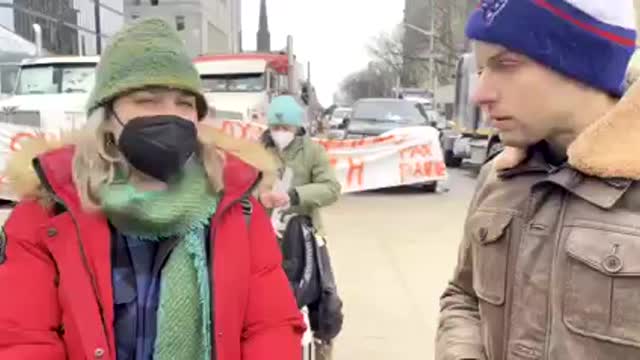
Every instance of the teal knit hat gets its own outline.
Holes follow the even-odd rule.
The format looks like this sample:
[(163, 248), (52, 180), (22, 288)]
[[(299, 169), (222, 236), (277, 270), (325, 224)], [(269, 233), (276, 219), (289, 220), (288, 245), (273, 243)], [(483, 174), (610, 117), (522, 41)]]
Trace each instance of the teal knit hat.
[(303, 127), (304, 110), (292, 96), (288, 95), (274, 97), (269, 106), (267, 117), (268, 125), (272, 126), (275, 125), (286, 125), (298, 127)]
[(112, 41), (102, 54), (101, 59), (96, 71), (96, 81), (87, 105), (88, 113), (110, 102), (119, 96), (131, 91), (148, 87), (164, 87), (186, 91), (196, 96), (198, 114), (201, 119), (208, 113), (208, 107), (205, 99), (201, 92), (201, 82), (199, 74), (194, 66), (178, 33), (167, 23), (163, 20), (158, 18), (148, 18), (135, 22), (115, 35)]

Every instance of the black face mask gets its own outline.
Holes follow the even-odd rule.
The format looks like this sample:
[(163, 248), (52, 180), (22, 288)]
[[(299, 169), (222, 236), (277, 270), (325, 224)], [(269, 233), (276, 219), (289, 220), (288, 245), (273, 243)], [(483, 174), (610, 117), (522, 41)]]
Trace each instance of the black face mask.
[(134, 118), (124, 125), (116, 115), (123, 129), (117, 144), (120, 151), (131, 165), (138, 170), (156, 179), (166, 182), (173, 176), (179, 173), (197, 148), (197, 132), (194, 123), (174, 115), (162, 115)]

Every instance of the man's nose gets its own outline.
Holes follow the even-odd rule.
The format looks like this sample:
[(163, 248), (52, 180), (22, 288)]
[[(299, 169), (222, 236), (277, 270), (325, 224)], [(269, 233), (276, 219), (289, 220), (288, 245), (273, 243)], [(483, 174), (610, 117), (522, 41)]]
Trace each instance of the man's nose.
[(495, 103), (498, 99), (498, 92), (493, 85), (490, 76), (486, 72), (479, 75), (476, 87), (472, 95), (471, 99), (474, 104), (479, 106), (483, 106), (489, 105)]

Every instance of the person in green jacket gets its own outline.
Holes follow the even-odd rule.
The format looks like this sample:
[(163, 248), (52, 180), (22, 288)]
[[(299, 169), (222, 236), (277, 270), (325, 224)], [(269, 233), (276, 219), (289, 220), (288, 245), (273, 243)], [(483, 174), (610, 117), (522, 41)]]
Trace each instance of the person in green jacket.
[[(264, 145), (274, 156), (278, 160), (281, 177), (287, 170), (292, 172), (291, 182), (288, 191), (265, 189), (260, 190), (259, 199), (266, 208), (286, 208), (285, 213), (290, 214), (298, 214), (310, 216), (311, 220), (319, 235), (326, 236), (320, 213), (320, 208), (333, 204), (337, 201), (341, 193), (341, 186), (337, 180), (325, 149), (321, 145), (316, 143), (307, 135), (303, 126), (304, 110), (291, 95), (283, 95), (273, 99), (269, 107), (267, 116), (268, 130), (263, 134), (262, 141)], [(332, 343), (315, 339), (315, 351), (317, 360), (330, 360), (332, 356)]]
[(291, 95), (283, 95), (273, 99), (268, 110), (267, 119), (269, 128), (263, 135), (262, 142), (278, 161), (281, 175), (288, 167), (293, 174), (290, 190), (286, 192), (263, 190), (260, 195), (260, 199), (263, 205), (268, 208), (289, 207), (286, 212), (310, 216), (314, 226), (321, 235), (326, 235), (320, 214), (320, 208), (333, 204), (338, 200), (341, 192), (341, 186), (337, 180), (325, 149), (321, 145), (314, 142), (306, 133), (303, 127), (304, 110)]

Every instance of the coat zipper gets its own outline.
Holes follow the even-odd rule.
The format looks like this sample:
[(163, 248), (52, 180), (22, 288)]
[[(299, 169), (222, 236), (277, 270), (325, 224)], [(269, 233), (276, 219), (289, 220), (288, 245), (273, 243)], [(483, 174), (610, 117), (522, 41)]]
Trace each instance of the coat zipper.
[[(38, 158), (34, 158), (32, 164), (36, 173), (40, 179), (43, 186), (57, 204), (59, 204), (66, 211), (67, 211), (73, 223), (77, 241), (83, 266), (89, 277), (92, 289), (98, 307), (103, 333), (106, 340), (107, 338), (107, 346), (110, 347), (110, 342), (108, 338), (108, 331), (104, 314), (104, 306), (100, 299), (96, 278), (90, 268), (87, 255), (82, 242), (80, 228), (76, 216), (67, 205), (55, 192), (48, 180), (41, 166)], [(115, 351), (115, 349), (111, 349), (111, 351)]]

